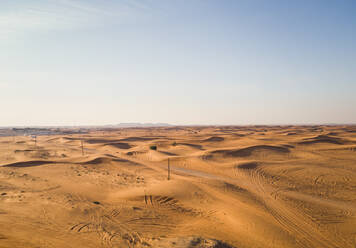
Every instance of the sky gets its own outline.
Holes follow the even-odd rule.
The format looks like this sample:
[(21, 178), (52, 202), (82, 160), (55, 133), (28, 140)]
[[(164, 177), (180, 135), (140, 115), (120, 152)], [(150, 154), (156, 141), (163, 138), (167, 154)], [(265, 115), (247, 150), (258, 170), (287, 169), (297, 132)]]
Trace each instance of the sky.
[(281, 124), (305, 124), (356, 123), (356, 1), (334, 0), (300, 0), (296, 1), (270, 0), (104, 0), (0, 0), (0, 126), (67, 125), (102, 125), (126, 122), (161, 122), (182, 125), (196, 124), (209, 125)]

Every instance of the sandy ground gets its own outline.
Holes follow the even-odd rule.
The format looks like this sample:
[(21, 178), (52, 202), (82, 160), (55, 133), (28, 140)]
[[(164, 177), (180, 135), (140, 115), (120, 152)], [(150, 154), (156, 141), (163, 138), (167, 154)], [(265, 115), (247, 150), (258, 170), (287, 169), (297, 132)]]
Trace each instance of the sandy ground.
[[(213, 247), (324, 247), (355, 248), (356, 241), (356, 127), (346, 126), (320, 126), (250, 127), (186, 127), (127, 129), (96, 131), (83, 135), (39, 136), (36, 144), (29, 136), (0, 137), (0, 247)], [(168, 158), (171, 170), (170, 181), (167, 174)], [(81, 139), (84, 144), (84, 156), (81, 147)], [(154, 144), (158, 150), (150, 149)]]

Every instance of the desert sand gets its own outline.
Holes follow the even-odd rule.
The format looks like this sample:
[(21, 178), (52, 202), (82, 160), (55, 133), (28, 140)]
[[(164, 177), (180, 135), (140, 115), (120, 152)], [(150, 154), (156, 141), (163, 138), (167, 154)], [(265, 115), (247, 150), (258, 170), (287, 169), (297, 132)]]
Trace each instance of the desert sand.
[[(243, 127), (173, 127), (94, 130), (86, 134), (50, 135), (37, 136), (37, 143), (29, 136), (0, 137), (0, 247), (174, 247), (284, 247), (355, 248), (356, 242), (356, 126), (248, 126)], [(168, 158), (170, 166), (170, 180), (168, 180)], [(82, 152), (81, 141), (85, 144)]]

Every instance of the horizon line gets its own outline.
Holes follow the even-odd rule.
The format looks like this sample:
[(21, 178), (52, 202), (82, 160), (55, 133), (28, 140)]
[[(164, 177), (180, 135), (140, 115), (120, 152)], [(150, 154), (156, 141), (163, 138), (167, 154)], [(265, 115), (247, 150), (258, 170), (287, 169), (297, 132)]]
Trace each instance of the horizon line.
[(218, 126), (216, 127), (233, 126), (344, 126), (342, 125), (351, 126), (356, 125), (356, 123), (287, 123), (265, 124), (258, 124), (254, 123), (246, 124), (182, 124), (160, 123), (120, 123), (118, 124), (110, 124), (88, 125), (84, 124), (76, 125), (4, 125), (0, 125), (0, 128), (4, 129), (7, 128), (96, 128), (100, 127), (105, 128), (127, 128), (142, 127), (140, 128), (149, 127), (205, 127)]

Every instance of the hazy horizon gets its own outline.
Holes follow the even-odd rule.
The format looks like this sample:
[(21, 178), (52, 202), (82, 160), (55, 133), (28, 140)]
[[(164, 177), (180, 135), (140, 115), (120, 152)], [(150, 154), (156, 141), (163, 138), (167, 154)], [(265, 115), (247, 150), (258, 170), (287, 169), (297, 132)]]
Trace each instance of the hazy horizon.
[(0, 4), (0, 99), (1, 112), (0, 126), (61, 126), (104, 125), (133, 122), (148, 123), (167, 123), (175, 125), (201, 125), (356, 124), (356, 30), (356, 1), (226, 1), (198, 0), (189, 2), (152, 0), (133, 1), (63, 0), (2, 0)]
[(127, 122), (129, 123), (106, 124), (102, 124), (94, 125), (96, 124), (88, 125), (84, 124), (72, 125), (20, 125), (0, 126), (0, 128), (60, 128), (92, 128), (99, 127), (106, 128), (104, 127), (111, 128), (123, 128), (140, 127), (144, 128), (145, 127), (186, 127), (210, 127), (208, 126), (215, 127), (225, 127), (234, 126), (238, 127), (239, 126), (243, 127), (254, 126), (261, 126), (259, 127), (267, 126), (271, 127), (278, 126), (293, 126), (297, 127), (308, 126), (355, 126), (356, 123), (296, 123), (286, 123), (264, 124), (256, 124), (252, 123), (248, 124), (233, 124), (235, 123), (229, 124), (193, 124), (195, 123), (187, 124), (163, 123), (143, 123)]

